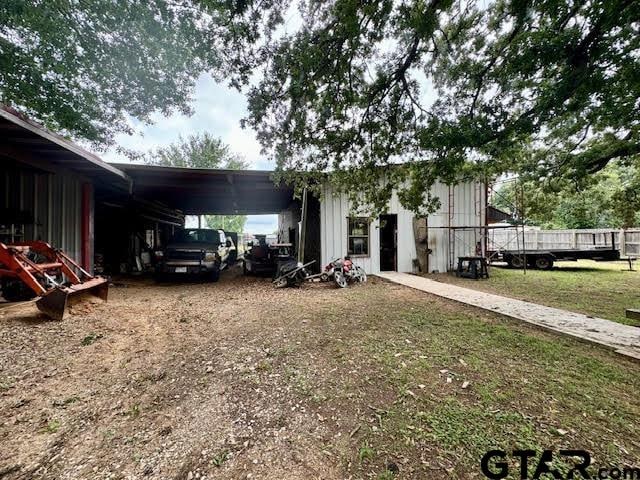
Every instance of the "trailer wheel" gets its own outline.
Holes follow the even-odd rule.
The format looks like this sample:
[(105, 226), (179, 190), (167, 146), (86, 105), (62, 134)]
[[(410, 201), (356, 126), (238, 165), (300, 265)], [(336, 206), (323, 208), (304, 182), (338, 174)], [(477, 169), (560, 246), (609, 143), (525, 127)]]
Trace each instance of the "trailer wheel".
[(535, 259), (535, 267), (542, 270), (551, 270), (553, 266), (553, 260), (554, 259), (549, 256), (542, 256)]
[(512, 255), (508, 257), (507, 262), (510, 268), (523, 268), (524, 266), (524, 260), (521, 256), (517, 255)]

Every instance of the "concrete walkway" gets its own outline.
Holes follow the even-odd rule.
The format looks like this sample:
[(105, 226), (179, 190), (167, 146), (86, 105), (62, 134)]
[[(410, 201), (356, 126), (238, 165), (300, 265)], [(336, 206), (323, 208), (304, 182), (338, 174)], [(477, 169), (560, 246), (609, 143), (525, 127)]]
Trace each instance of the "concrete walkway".
[(444, 283), (405, 273), (391, 272), (382, 272), (378, 276), (395, 283), (487, 310), (492, 311), (548, 329), (602, 345), (612, 349), (621, 354), (640, 360), (640, 328), (621, 324), (612, 321), (554, 308)]

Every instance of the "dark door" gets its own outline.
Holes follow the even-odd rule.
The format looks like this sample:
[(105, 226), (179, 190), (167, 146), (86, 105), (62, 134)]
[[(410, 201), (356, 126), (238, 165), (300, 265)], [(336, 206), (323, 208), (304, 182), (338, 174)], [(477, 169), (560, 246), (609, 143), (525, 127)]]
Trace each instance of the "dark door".
[(379, 226), (380, 240), (380, 271), (397, 271), (397, 214), (390, 214), (388, 215), (381, 215), (379, 219), (380, 227)]

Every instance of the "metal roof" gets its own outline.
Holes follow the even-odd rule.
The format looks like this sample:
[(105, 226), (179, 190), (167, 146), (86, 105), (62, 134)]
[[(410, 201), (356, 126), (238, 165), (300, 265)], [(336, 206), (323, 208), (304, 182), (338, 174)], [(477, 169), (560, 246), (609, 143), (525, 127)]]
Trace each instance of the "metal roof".
[(283, 185), (275, 185), (271, 171), (244, 170), (205, 169), (117, 163), (112, 165), (122, 170), (133, 180), (133, 193), (138, 197), (161, 202), (172, 208), (181, 210), (186, 214), (261, 214), (276, 213), (288, 207), (293, 198), (293, 188)]
[(42, 126), (30, 121), (8, 107), (0, 107), (0, 154), (25, 162), (37, 168), (47, 169), (47, 163), (69, 170), (88, 178), (95, 180), (100, 180), (101, 184), (128, 190), (131, 184), (130, 179), (126, 173), (110, 164), (103, 161), (97, 156), (68, 140), (47, 130)]
[(76, 173), (93, 181), (97, 190), (112, 192), (104, 197), (133, 194), (138, 199), (161, 203), (170, 209), (179, 210), (187, 214), (257, 214), (276, 213), (288, 207), (292, 199), (294, 189), (283, 185), (278, 186), (272, 181), (272, 171), (244, 170), (202, 169), (105, 162), (85, 149), (31, 121), (11, 108), (0, 106), (0, 155), (22, 162), (44, 171), (55, 171), (55, 167)]

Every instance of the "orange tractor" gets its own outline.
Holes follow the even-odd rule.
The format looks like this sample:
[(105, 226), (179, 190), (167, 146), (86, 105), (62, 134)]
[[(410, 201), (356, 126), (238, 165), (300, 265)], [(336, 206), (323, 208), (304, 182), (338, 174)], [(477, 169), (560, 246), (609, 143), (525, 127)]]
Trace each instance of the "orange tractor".
[(37, 296), (42, 297), (35, 303), (40, 310), (53, 319), (62, 320), (70, 298), (86, 294), (107, 300), (108, 288), (108, 281), (101, 277), (95, 277), (90, 274), (63, 252), (42, 241), (31, 241), (7, 245), (0, 242), (0, 286), (4, 299), (11, 302), (31, 299)]

